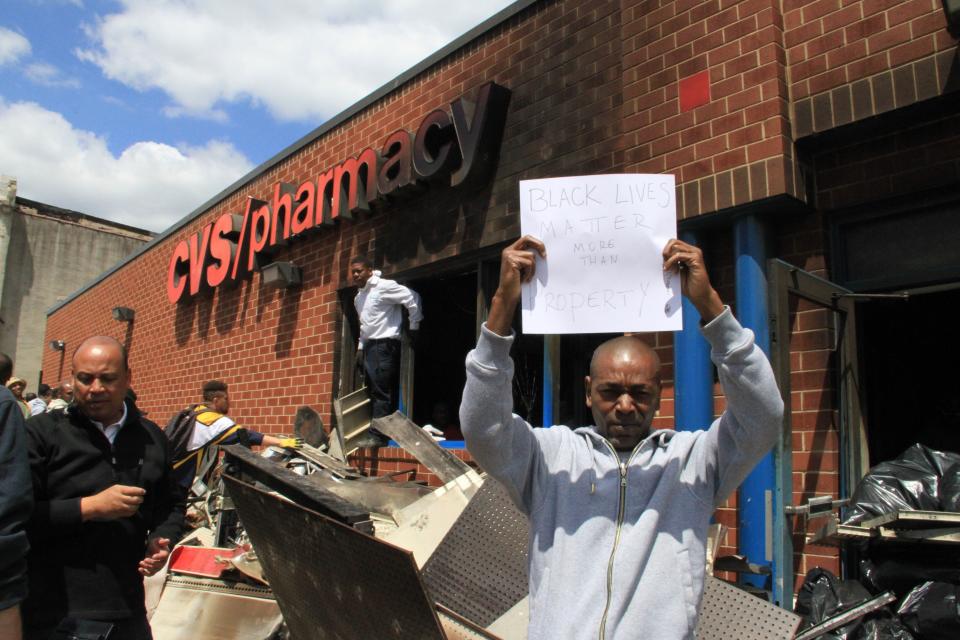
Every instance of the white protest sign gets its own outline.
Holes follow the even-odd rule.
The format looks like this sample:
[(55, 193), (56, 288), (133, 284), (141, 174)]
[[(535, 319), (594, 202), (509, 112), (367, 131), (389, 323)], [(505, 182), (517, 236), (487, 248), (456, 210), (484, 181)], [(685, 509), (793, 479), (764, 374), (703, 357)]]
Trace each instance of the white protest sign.
[(676, 274), (663, 272), (662, 251), (669, 239), (676, 237), (675, 179), (673, 175), (629, 174), (599, 175), (520, 181), (521, 231), (542, 240), (546, 248), (547, 260), (538, 258), (535, 279), (522, 286), (522, 326), (525, 333), (561, 334), (568, 333), (607, 333), (682, 330), (680, 281)]

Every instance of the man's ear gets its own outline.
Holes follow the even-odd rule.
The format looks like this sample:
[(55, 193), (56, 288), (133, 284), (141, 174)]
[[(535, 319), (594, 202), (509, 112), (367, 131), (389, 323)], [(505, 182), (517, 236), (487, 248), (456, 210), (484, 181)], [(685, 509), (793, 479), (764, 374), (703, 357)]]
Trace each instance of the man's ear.
[(589, 375), (584, 378), (585, 391), (586, 405), (588, 408), (592, 408), (591, 389), (591, 378)]

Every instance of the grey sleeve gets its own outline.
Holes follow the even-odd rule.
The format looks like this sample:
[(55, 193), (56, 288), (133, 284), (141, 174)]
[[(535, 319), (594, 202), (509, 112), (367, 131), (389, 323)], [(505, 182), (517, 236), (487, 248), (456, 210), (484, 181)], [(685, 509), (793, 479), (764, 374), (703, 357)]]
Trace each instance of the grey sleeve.
[(542, 465), (543, 453), (530, 425), (512, 412), (513, 400), (512, 386), (513, 362), (509, 355), (513, 337), (502, 337), (488, 330), (484, 323), (476, 348), (467, 355), (466, 362), (467, 379), (460, 409), (461, 427), (469, 452), (485, 471), (504, 485), (519, 508), (530, 513), (535, 471)]
[(689, 471), (698, 475), (697, 486), (712, 487), (712, 495), (703, 498), (717, 506), (735, 490), (752, 469), (777, 441), (782, 425), (784, 406), (772, 369), (765, 354), (755, 343), (754, 334), (740, 325), (728, 307), (724, 312), (703, 328), (703, 333), (711, 346), (711, 359), (717, 367), (720, 381), (726, 400), (726, 409), (697, 443), (694, 459), (696, 463)]

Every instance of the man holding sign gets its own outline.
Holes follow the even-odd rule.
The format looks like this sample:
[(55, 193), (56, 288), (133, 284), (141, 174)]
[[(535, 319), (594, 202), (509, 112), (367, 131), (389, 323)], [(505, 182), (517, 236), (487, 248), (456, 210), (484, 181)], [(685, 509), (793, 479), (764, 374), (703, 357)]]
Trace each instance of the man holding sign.
[(784, 408), (769, 364), (750, 331), (742, 328), (711, 285), (700, 249), (676, 239), (663, 248), (663, 271), (679, 274), (682, 292), (698, 310), (727, 401), (727, 410), (705, 432), (650, 431), (662, 392), (658, 355), (638, 337), (626, 336), (605, 342), (594, 352), (585, 382), (586, 404), (592, 411), (595, 427), (535, 429), (512, 413), (511, 323), (520, 300), (521, 284), (533, 280), (539, 259), (547, 260), (543, 243), (527, 235), (503, 250), (499, 286), (475, 350), (466, 357), (467, 382), (461, 407), (461, 424), (469, 451), (485, 470), (506, 486), (515, 503), (530, 517), (530, 638), (693, 639), (704, 580), (706, 531), (712, 514), (777, 440)]

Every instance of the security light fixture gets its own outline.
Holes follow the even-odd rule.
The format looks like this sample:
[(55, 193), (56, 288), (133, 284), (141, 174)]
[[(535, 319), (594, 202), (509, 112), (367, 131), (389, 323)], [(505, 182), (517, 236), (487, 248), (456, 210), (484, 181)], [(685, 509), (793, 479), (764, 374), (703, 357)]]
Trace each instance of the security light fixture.
[(133, 322), (135, 315), (135, 309), (119, 306), (112, 309), (112, 316), (114, 320), (125, 322)]
[(292, 262), (275, 262), (265, 266), (260, 269), (262, 286), (269, 288), (287, 288), (300, 285), (302, 281), (302, 270)]
[(943, 9), (946, 17), (948, 31), (955, 37), (960, 37), (960, 0), (942, 0)]
[(61, 351), (61, 352), (65, 351), (65, 342), (62, 340), (54, 340), (49, 343), (50, 348), (55, 351)]

